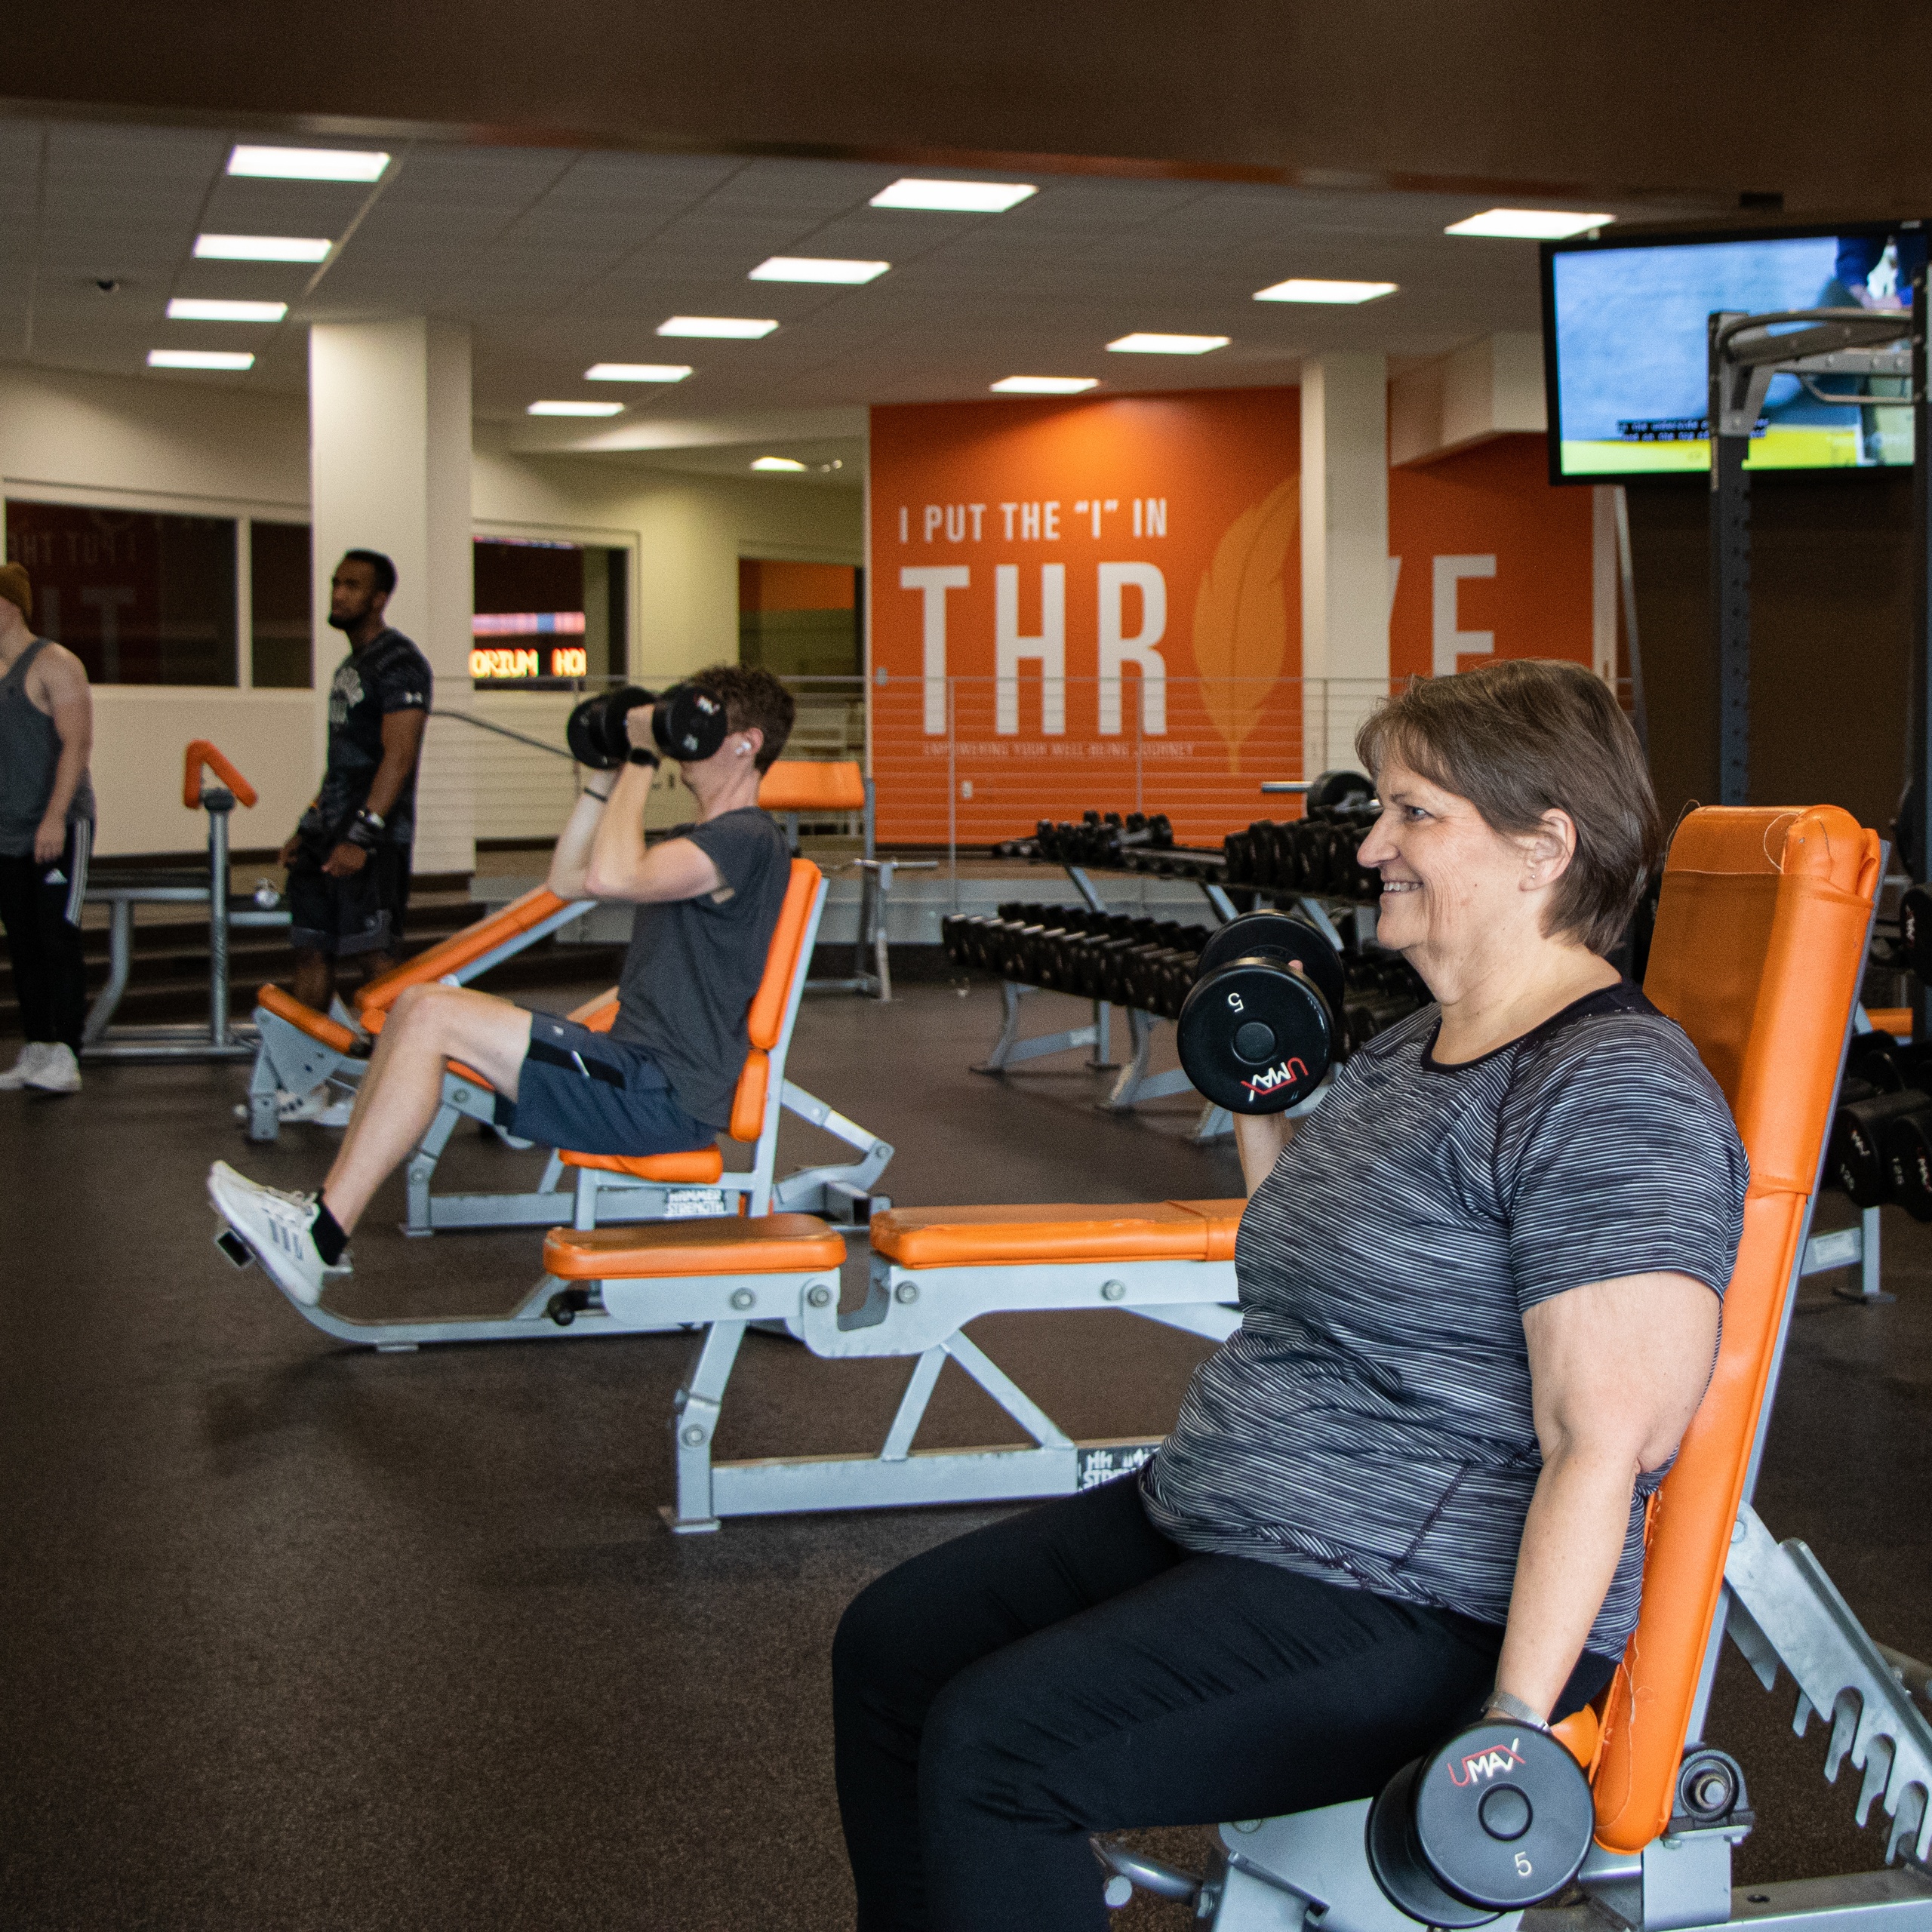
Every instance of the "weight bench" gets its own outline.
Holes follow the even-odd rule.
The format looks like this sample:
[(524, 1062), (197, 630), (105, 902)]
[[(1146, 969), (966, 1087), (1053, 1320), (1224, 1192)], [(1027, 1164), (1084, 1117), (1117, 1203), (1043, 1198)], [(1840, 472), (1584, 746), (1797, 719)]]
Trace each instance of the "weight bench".
[(358, 1083), (376, 1032), (398, 995), (408, 986), (435, 983), (463, 986), (593, 908), (594, 900), (566, 901), (539, 887), (373, 980), (357, 995), (355, 1023), (343, 1017), (321, 1014), (272, 984), (260, 989), (254, 1017), (260, 1041), (250, 1081), (248, 1111), (248, 1137), (254, 1142), (273, 1141), (279, 1136), (278, 1092), (306, 1096), (331, 1079), (346, 1086)]
[[(778, 1211), (814, 1212), (848, 1225), (864, 1225), (882, 1198), (871, 1192), (894, 1152), (888, 1143), (783, 1076), (826, 893), (822, 875), (808, 861), (793, 860), (788, 893), (747, 1023), (755, 1051), (740, 1081), (730, 1131), (734, 1140), (755, 1144), (750, 1169), (726, 1173), (718, 1147), (636, 1158), (554, 1150), (534, 1192), (436, 1194), (434, 1171), (454, 1131), (464, 1117), (492, 1124), (497, 1095), (484, 1079), (466, 1069), (453, 1066), (445, 1078), (442, 1103), (407, 1166), (405, 1232), (417, 1235), (457, 1228), (553, 1226), (567, 1214), (580, 1229), (605, 1221)], [(805, 1168), (780, 1178), (775, 1173), (780, 1109), (843, 1140), (860, 1156), (857, 1161)], [(599, 1031), (616, 1019), (615, 989), (569, 1016)], [(768, 1107), (765, 1081), (775, 1083), (776, 1107)]]
[[(1564, 1727), (1593, 1786), (1595, 1840), (1580, 1877), (1587, 1904), (1532, 1912), (1539, 1932), (1602, 1928), (1606, 1912), (1643, 1932), (1741, 1925), (1804, 1932), (1924, 1932), (1932, 1927), (1932, 1726), (1806, 1547), (1777, 1541), (1750, 1507), (1881, 870), (1881, 844), (1842, 811), (1826, 806), (1801, 814), (1755, 809), (1700, 810), (1684, 820), (1670, 848), (1645, 991), (1685, 1029), (1731, 1105), (1752, 1163), (1743, 1241), (1726, 1299), (1721, 1343), (1711, 1385), (1652, 1508), (1641, 1619), (1614, 1681), (1598, 1705)], [(1703, 1735), (1721, 1638), (1727, 1631), (1768, 1690), (1783, 1669), (1796, 1681), (1798, 1732), (1816, 1712), (1831, 1719), (1827, 1780), (1847, 1760), (1863, 1774), (1856, 1812), (1862, 1823), (1876, 1801), (1889, 1818), (1888, 1855), (1906, 1850), (1915, 1863), (1881, 1873), (1766, 1885), (1734, 1902), (1730, 1853), (1753, 1823), (1743, 1770)], [(1195, 1903), (1197, 1924), (1232, 1932), (1414, 1932), (1373, 1881), (1364, 1850), (1367, 1801), (1223, 1826), (1214, 1868), (1199, 1880), (1100, 1840), (1110, 1903), (1124, 1903), (1133, 1882)], [(1464, 1922), (1512, 1928), (1520, 1913), (1488, 1919), (1472, 1908)]]

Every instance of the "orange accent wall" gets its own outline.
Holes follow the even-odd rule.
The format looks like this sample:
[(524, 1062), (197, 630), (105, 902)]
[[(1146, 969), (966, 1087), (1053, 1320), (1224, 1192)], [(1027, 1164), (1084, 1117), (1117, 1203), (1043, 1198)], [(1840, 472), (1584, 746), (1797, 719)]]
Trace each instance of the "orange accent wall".
[[(1129, 809), (1142, 669), (1130, 659), (1120, 665), (1118, 728), (1103, 714), (1099, 675), (1104, 565), (1132, 574), (1109, 598), (1124, 640), (1150, 632), (1147, 572), (1155, 572), (1166, 613), (1152, 647), (1166, 674), (1165, 730), (1146, 736), (1146, 760), (1178, 781), (1143, 787), (1141, 802), (1204, 835), (1229, 817), (1226, 801), (1188, 796), (1201, 786), (1251, 795), (1260, 774), (1279, 771), (1291, 747), (1275, 741), (1300, 713), (1278, 680), (1300, 675), (1299, 391), (1270, 388), (1073, 401), (1006, 401), (876, 408), (872, 412), (869, 602), (875, 768), (882, 838), (983, 842), (1030, 831), (1036, 817), (1076, 817), (1086, 806)], [(995, 690), (998, 572), (1015, 571), (1016, 629), (1024, 637), (1041, 633), (1047, 568), (1064, 571), (1064, 731), (1046, 730), (1047, 682), (1037, 658), (1018, 663), (1017, 731), (1003, 731)], [(945, 592), (946, 675), (962, 680), (950, 732), (928, 731), (924, 677), (928, 590), (903, 584), (904, 570), (963, 569), (968, 581)]]
[(856, 572), (851, 566), (741, 558), (739, 566), (740, 613), (814, 610), (852, 610), (856, 601)]
[[(1494, 577), (1462, 576), (1457, 584), (1456, 628), (1465, 632), (1491, 632), (1497, 657), (1563, 657), (1588, 664), (1592, 661), (1592, 492), (1585, 487), (1554, 488), (1547, 481), (1546, 439), (1533, 434), (1506, 436), (1426, 466), (1390, 471), (1389, 553), (1402, 561), (1391, 615), (1391, 672), (1395, 678), (1432, 673), (1435, 560), (1438, 556), (1494, 557)], [(1480, 654), (1462, 656), (1457, 668), (1467, 670), (1486, 660)]]

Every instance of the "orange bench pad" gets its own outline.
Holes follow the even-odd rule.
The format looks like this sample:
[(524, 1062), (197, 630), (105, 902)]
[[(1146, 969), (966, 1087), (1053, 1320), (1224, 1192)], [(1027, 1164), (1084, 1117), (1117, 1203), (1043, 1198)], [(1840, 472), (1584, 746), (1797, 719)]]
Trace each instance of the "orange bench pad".
[(774, 764), (761, 780), (758, 802), (767, 811), (862, 811), (866, 801), (863, 768), (856, 761), (781, 761)]
[(727, 1275), (798, 1273), (838, 1268), (846, 1256), (844, 1240), (822, 1220), (807, 1214), (784, 1214), (749, 1219), (708, 1218), (581, 1230), (555, 1228), (546, 1237), (543, 1265), (547, 1273), (564, 1280), (631, 1279)]
[(434, 982), (534, 925), (567, 903), (540, 886), (509, 902), (498, 912), (475, 922), (370, 982), (356, 996), (358, 1014), (386, 1008), (406, 986)]
[(906, 1267), (924, 1267), (1166, 1260), (1198, 1261), (1209, 1259), (1211, 1223), (1183, 1204), (1165, 1202), (1128, 1206), (1056, 1204), (891, 1210), (872, 1219), (870, 1230), (872, 1249)]
[(1240, 1222), (1247, 1203), (1244, 1197), (1227, 1199), (1174, 1201), (1168, 1204), (1201, 1215), (1209, 1223), (1208, 1245), (1205, 1258), (1211, 1261), (1232, 1260)]
[(708, 1147), (646, 1156), (631, 1157), (562, 1151), (559, 1155), (563, 1165), (626, 1174), (649, 1181), (708, 1185), (718, 1182), (723, 1172), (722, 1150), (715, 1144)]
[(325, 1014), (318, 1013), (276, 985), (266, 984), (258, 989), (257, 1004), (340, 1054), (349, 1056), (356, 1054), (362, 1044), (357, 1035)]

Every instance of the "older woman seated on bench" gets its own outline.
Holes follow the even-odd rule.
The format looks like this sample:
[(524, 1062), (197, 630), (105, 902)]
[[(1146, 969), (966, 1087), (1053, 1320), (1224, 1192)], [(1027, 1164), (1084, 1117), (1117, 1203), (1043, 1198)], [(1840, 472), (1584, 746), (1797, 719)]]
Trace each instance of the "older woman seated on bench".
[(785, 898), (791, 869), (784, 836), (757, 802), (759, 779), (782, 751), (795, 716), (793, 699), (768, 671), (718, 666), (692, 681), (724, 703), (728, 733), (717, 751), (680, 768), (700, 809), (698, 818), (647, 851), (643, 817), (656, 766), (649, 705), (626, 713), (630, 761), (587, 780), (553, 854), (548, 886), (560, 898), (630, 900), (638, 906), (620, 982), (618, 1017), (608, 1032), (531, 1011), (487, 993), (439, 984), (411, 986), (399, 996), (359, 1091), (346, 1135), (318, 1198), (268, 1189), (217, 1161), (208, 1177), (210, 1201), (281, 1287), (312, 1306), (377, 1186), (413, 1150), (441, 1104), (445, 1069), (453, 1060), (474, 1069), (497, 1093), (498, 1123), (520, 1137), (590, 1154), (647, 1155), (695, 1149), (729, 1128), (735, 1084), (749, 1052), (746, 1022)]
[(877, 1580), (848, 1610), (833, 1649), (837, 1782), (863, 1932), (919, 1927), (1071, 1931), (1106, 1921), (1090, 1832), (1272, 1815), (1370, 1795), (1401, 1764), (1485, 1711), (1538, 1724), (1574, 1711), (1609, 1682), (1638, 1611), (1645, 1509), (1703, 1394), (1741, 1230), (1747, 1164), (1730, 1112), (1687, 1038), (1607, 961), (1661, 847), (1658, 811), (1636, 739), (1606, 688), (1578, 666), (1518, 661), (1417, 685), (1371, 720), (1358, 740), (1383, 805), (1361, 860), (1382, 874), (1380, 937), (1420, 971), (1437, 1001), (1356, 1052), (1297, 1134), (1281, 1115), (1236, 1122), (1249, 1199), (1235, 1250), (1243, 1325), (1197, 1372), (1172, 1434), (1143, 1472), (949, 1542)]

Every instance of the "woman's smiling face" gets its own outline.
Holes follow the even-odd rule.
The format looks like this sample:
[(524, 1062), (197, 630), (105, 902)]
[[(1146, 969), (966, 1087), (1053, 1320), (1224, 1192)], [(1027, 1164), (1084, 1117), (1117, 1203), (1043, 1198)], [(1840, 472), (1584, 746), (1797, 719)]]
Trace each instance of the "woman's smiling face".
[(1404, 953), (1417, 948), (1438, 961), (1451, 961), (1489, 943), (1536, 909), (1524, 889), (1528, 854), (1525, 842), (1497, 832), (1472, 802), (1424, 778), (1392, 756), (1384, 764), (1377, 780), (1382, 813), (1361, 848), (1360, 862), (1381, 873), (1378, 943)]

